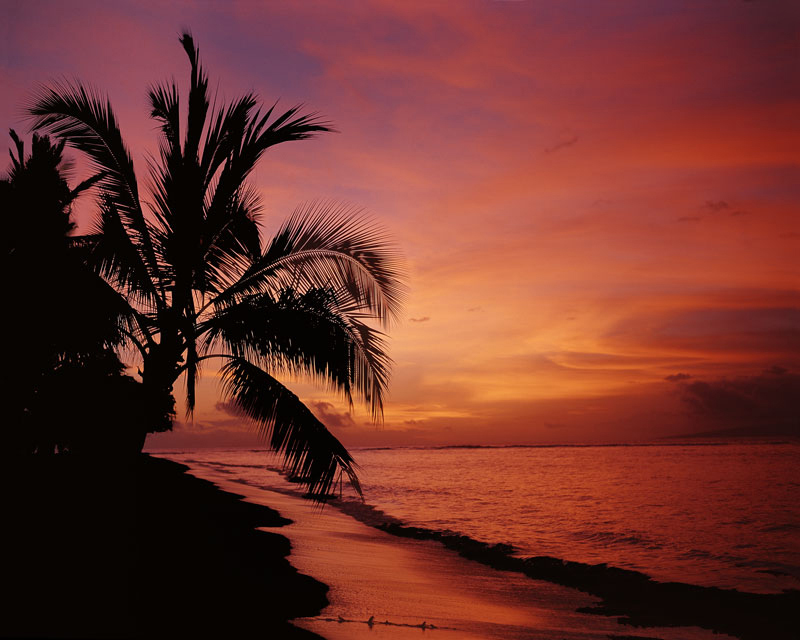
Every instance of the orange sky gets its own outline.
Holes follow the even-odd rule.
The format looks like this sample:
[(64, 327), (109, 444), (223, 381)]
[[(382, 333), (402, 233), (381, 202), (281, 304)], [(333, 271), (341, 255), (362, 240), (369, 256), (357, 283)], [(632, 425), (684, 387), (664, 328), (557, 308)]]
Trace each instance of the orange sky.
[[(36, 83), (64, 76), (90, 82), (110, 93), (141, 174), (146, 152), (155, 149), (154, 125), (147, 117), (145, 90), (150, 82), (173, 76), (185, 83), (188, 67), (176, 37), (183, 27), (191, 27), (212, 80), (227, 99), (250, 89), (287, 107), (301, 101), (331, 119), (341, 133), (273, 149), (254, 175), (264, 197), (269, 233), (301, 202), (322, 196), (364, 206), (391, 230), (407, 256), (411, 289), (405, 321), (390, 332), (395, 371), (383, 427), (373, 427), (359, 408), (350, 416), (341, 401), (299, 381), (290, 385), (347, 445), (617, 441), (734, 427), (756, 427), (768, 432), (798, 431), (800, 415), (791, 399), (800, 389), (800, 5), (793, 1), (589, 2), (399, 2), (206, 3), (90, 2), (3, 2), (0, 124), (26, 130), (20, 108)], [(183, 425), (151, 446), (256, 444), (219, 402), (214, 371), (207, 371), (193, 425)]]

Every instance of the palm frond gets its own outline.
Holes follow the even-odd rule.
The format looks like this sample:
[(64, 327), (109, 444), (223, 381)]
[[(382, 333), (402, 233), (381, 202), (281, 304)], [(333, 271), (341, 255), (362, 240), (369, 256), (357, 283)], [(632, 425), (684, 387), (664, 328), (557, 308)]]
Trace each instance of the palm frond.
[(13, 151), (9, 148), (9, 154), (12, 161), (12, 169), (9, 173), (9, 180), (13, 180), (15, 173), (19, 171), (23, 168), (25, 163), (24, 150), (24, 141), (21, 140), (14, 129), (10, 129), (9, 132), (11, 138), (15, 145), (17, 152), (17, 156), (14, 155)]
[(115, 115), (108, 99), (92, 89), (78, 83), (74, 84), (62, 82), (49, 87), (41, 87), (26, 110), (32, 119), (32, 128), (46, 131), (87, 155), (95, 169), (104, 176), (96, 184), (113, 199), (125, 232), (136, 246), (140, 247), (138, 260), (144, 262), (154, 286), (158, 278), (158, 267), (140, 202), (137, 182), (132, 159), (123, 141)]
[(245, 270), (239, 280), (213, 301), (218, 306), (229, 304), (244, 295), (289, 287), (333, 289), (338, 292), (341, 305), (388, 324), (398, 319), (406, 291), (403, 262), (398, 250), (386, 233), (371, 219), (363, 215), (360, 210), (325, 202), (313, 202), (303, 207), (299, 207), (278, 232), (262, 256)]
[(149, 90), (148, 95), (151, 106), (151, 117), (159, 121), (164, 139), (162, 146), (162, 157), (166, 160), (175, 158), (180, 159), (180, 106), (178, 90), (175, 82), (168, 84), (155, 85)]
[(277, 103), (270, 107), (259, 119), (259, 113), (254, 117), (248, 130), (245, 142), (254, 145), (256, 149), (263, 151), (270, 147), (283, 142), (308, 139), (321, 132), (336, 132), (330, 122), (321, 119), (317, 113), (301, 114), (302, 104), (296, 105), (279, 116), (267, 125)]
[(342, 394), (352, 405), (352, 397), (355, 392), (368, 404), (376, 421), (382, 418), (383, 398), (389, 379), (391, 363), (382, 334), (359, 322), (335, 312), (332, 291), (317, 289), (301, 293), (287, 288), (275, 298), (267, 294), (249, 296), (236, 304), (219, 310), (199, 327), (209, 345), (218, 340), (228, 352), (256, 363), (271, 373), (310, 377), (313, 381), (325, 383)]
[[(319, 132), (332, 130), (329, 125), (312, 114), (299, 115), (299, 107), (290, 109), (270, 122), (275, 105), (263, 113), (250, 114), (256, 102), (254, 96), (246, 95), (224, 113), (220, 110), (206, 137), (201, 169), (205, 176), (207, 192), (204, 229), (201, 251), (202, 259), (211, 262), (210, 269), (212, 273), (220, 265), (230, 284), (261, 251), (258, 229), (258, 201), (256, 192), (246, 185), (247, 178), (266, 149), (280, 142), (305, 139)], [(213, 184), (210, 179), (219, 172)]]
[(68, 202), (72, 202), (83, 193), (93, 187), (105, 178), (105, 174), (103, 171), (84, 180), (75, 187), (71, 189), (68, 199)]
[(181, 157), (174, 162), (158, 164), (150, 162), (152, 183), (153, 211), (157, 219), (156, 229), (151, 233), (156, 254), (162, 266), (162, 279), (172, 292), (173, 304), (184, 305), (189, 299), (195, 271), (202, 266), (198, 264), (198, 249), (202, 236), (202, 194), (198, 188), (196, 167), (187, 166)]
[(340, 471), (347, 475), (353, 488), (362, 496), (353, 458), (345, 448), (295, 395), (266, 372), (244, 359), (233, 357), (221, 369), (224, 382), (224, 393), (248, 416), (256, 422), (259, 435), (277, 452), (283, 455), (290, 472), (302, 478), (312, 494), (323, 501)]
[(209, 105), (207, 92), (208, 88), (208, 78), (200, 62), (199, 50), (195, 45), (192, 35), (185, 31), (181, 36), (180, 41), (191, 63), (191, 73), (187, 123), (183, 157), (192, 160), (196, 160), (202, 133), (204, 128)]
[[(214, 188), (207, 200), (205, 213), (206, 225), (206, 241), (203, 252), (210, 250), (235, 211), (237, 202), (242, 200), (243, 193), (247, 193), (246, 180), (263, 154), (269, 147), (282, 142), (306, 139), (319, 132), (331, 131), (330, 126), (313, 114), (298, 115), (299, 107), (294, 107), (270, 122), (274, 106), (262, 114), (258, 112), (250, 114), (256, 100), (248, 94), (230, 109), (224, 118), (219, 114), (207, 137), (203, 158), (206, 187), (211, 187), (211, 177), (220, 169)], [(223, 164), (220, 151), (226, 152)], [(215, 144), (220, 147), (219, 151), (214, 149)]]
[(234, 195), (225, 212), (210, 212), (204, 227), (204, 233), (201, 243), (199, 260), (201, 267), (198, 272), (206, 286), (203, 290), (211, 290), (215, 295), (237, 280), (245, 268), (261, 255), (261, 240), (257, 218), (261, 207), (258, 193), (255, 189), (244, 186)]
[(246, 94), (227, 106), (216, 111), (216, 115), (212, 117), (213, 121), (206, 134), (200, 166), (204, 179), (203, 189), (207, 190), (217, 172), (223, 164), (239, 146), (252, 111), (257, 104), (256, 96), (252, 94)]
[[(158, 223), (158, 232), (169, 233), (173, 229), (176, 197), (183, 186), (181, 182), (184, 166), (181, 148), (180, 133), (180, 104), (177, 86), (174, 81), (170, 83), (158, 84), (151, 87), (148, 93), (151, 106), (151, 117), (159, 122), (162, 135), (159, 142), (160, 162), (148, 158), (148, 165), (151, 181), (151, 192), (154, 202), (151, 208)], [(157, 257), (164, 259), (164, 247), (159, 245), (159, 239), (164, 239), (153, 237)]]
[[(109, 282), (99, 270), (80, 269), (84, 290), (91, 292), (91, 305), (94, 310), (104, 312), (110, 317), (114, 317), (114, 321), (120, 333), (128, 337), (140, 352), (144, 351), (145, 345), (153, 343), (152, 329), (151, 324), (143, 314), (133, 306), (128, 298), (120, 289)], [(70, 252), (81, 265), (92, 266), (93, 254), (97, 249), (97, 237), (84, 235), (69, 237)]]
[(385, 337), (383, 333), (354, 318), (350, 318), (348, 322), (348, 331), (352, 343), (356, 348), (351, 366), (351, 375), (361, 394), (369, 404), (374, 421), (383, 421), (383, 399), (388, 386), (391, 369), (393, 363), (388, 355)]
[(89, 249), (86, 259), (89, 266), (120, 291), (129, 292), (131, 300), (153, 307), (162, 306), (164, 302), (153, 287), (153, 283), (139, 253), (138, 248), (127, 233), (117, 207), (111, 197), (105, 197), (100, 204), (100, 210), (89, 233), (83, 237)]

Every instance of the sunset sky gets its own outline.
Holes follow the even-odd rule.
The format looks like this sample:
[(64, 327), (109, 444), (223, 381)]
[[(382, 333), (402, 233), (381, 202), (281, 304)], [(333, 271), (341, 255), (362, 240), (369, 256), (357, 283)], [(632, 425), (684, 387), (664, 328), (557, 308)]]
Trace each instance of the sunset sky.
[[(800, 434), (800, 171), (800, 2), (788, 1), (535, 1), (171, 2), (50, 2), (2, 0), (0, 126), (28, 132), (21, 110), (37, 84), (64, 77), (90, 83), (109, 94), (143, 180), (147, 153), (156, 152), (156, 126), (147, 116), (146, 90), (151, 83), (174, 76), (185, 88), (189, 66), (177, 39), (182, 28), (191, 29), (214, 87), (228, 100), (248, 90), (286, 108), (301, 102), (332, 121), (339, 133), (271, 148), (253, 177), (264, 198), (267, 238), (298, 204), (323, 197), (364, 207), (390, 230), (407, 258), (410, 291), (404, 320), (390, 331), (394, 373), (383, 426), (374, 427), (361, 407), (349, 414), (343, 401), (300, 381), (289, 384), (346, 445), (449, 444), (626, 441), (731, 428)], [(151, 446), (254, 445), (257, 441), (221, 403), (216, 376), (207, 369), (194, 421), (151, 441)], [(84, 225), (94, 209), (88, 198), (76, 210)]]

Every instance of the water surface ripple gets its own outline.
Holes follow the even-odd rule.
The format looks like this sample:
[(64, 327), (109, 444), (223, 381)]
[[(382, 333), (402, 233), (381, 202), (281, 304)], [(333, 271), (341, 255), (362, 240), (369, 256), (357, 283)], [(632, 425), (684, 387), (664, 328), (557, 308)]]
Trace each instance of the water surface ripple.
[[(767, 593), (800, 587), (800, 491), (800, 443), (717, 443), (634, 446), (607, 446), (356, 449), (366, 503), (409, 525), (461, 533), (483, 542), (512, 544), (518, 556), (549, 556), (586, 563), (601, 563), (637, 570), (661, 581), (673, 581)], [(206, 451), (169, 455), (172, 459), (205, 463), (229, 470), (243, 481), (260, 486), (270, 485), (264, 474), (265, 453), (250, 451)], [(345, 500), (355, 499), (345, 488)]]

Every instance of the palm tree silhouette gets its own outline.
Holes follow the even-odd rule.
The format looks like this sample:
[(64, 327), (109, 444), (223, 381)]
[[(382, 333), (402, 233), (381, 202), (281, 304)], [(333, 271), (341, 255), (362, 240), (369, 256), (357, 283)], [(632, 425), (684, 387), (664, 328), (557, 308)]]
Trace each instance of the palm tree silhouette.
[(351, 454), (276, 376), (306, 376), (342, 393), (352, 406), (354, 393), (368, 404), (375, 419), (381, 418), (390, 365), (383, 333), (370, 325), (396, 320), (402, 299), (401, 263), (394, 245), (374, 222), (348, 207), (319, 202), (298, 208), (263, 248), (259, 232), (259, 195), (246, 180), (265, 150), (279, 143), (305, 139), (332, 129), (328, 123), (295, 107), (279, 115), (274, 106), (263, 110), (252, 93), (226, 104), (210, 104), (207, 77), (191, 34), (185, 32), (180, 39), (192, 66), (184, 136), (181, 132), (179, 93), (174, 81), (153, 86), (148, 92), (152, 116), (160, 126), (160, 155), (149, 163), (151, 184), (149, 215), (145, 214), (133, 165), (108, 98), (81, 84), (60, 83), (40, 89), (28, 109), (35, 129), (46, 131), (86, 154), (99, 173), (100, 209), (93, 230), (79, 240), (87, 247), (89, 264), (110, 284), (127, 307), (123, 332), (141, 358), (140, 375), (145, 386), (157, 393), (171, 395), (178, 376), (185, 376), (188, 414), (194, 409), (196, 382), (204, 360), (222, 358), (223, 394), (257, 424), (259, 433), (284, 458), (290, 472), (304, 479), (312, 493), (326, 493), (340, 470), (360, 492)]

